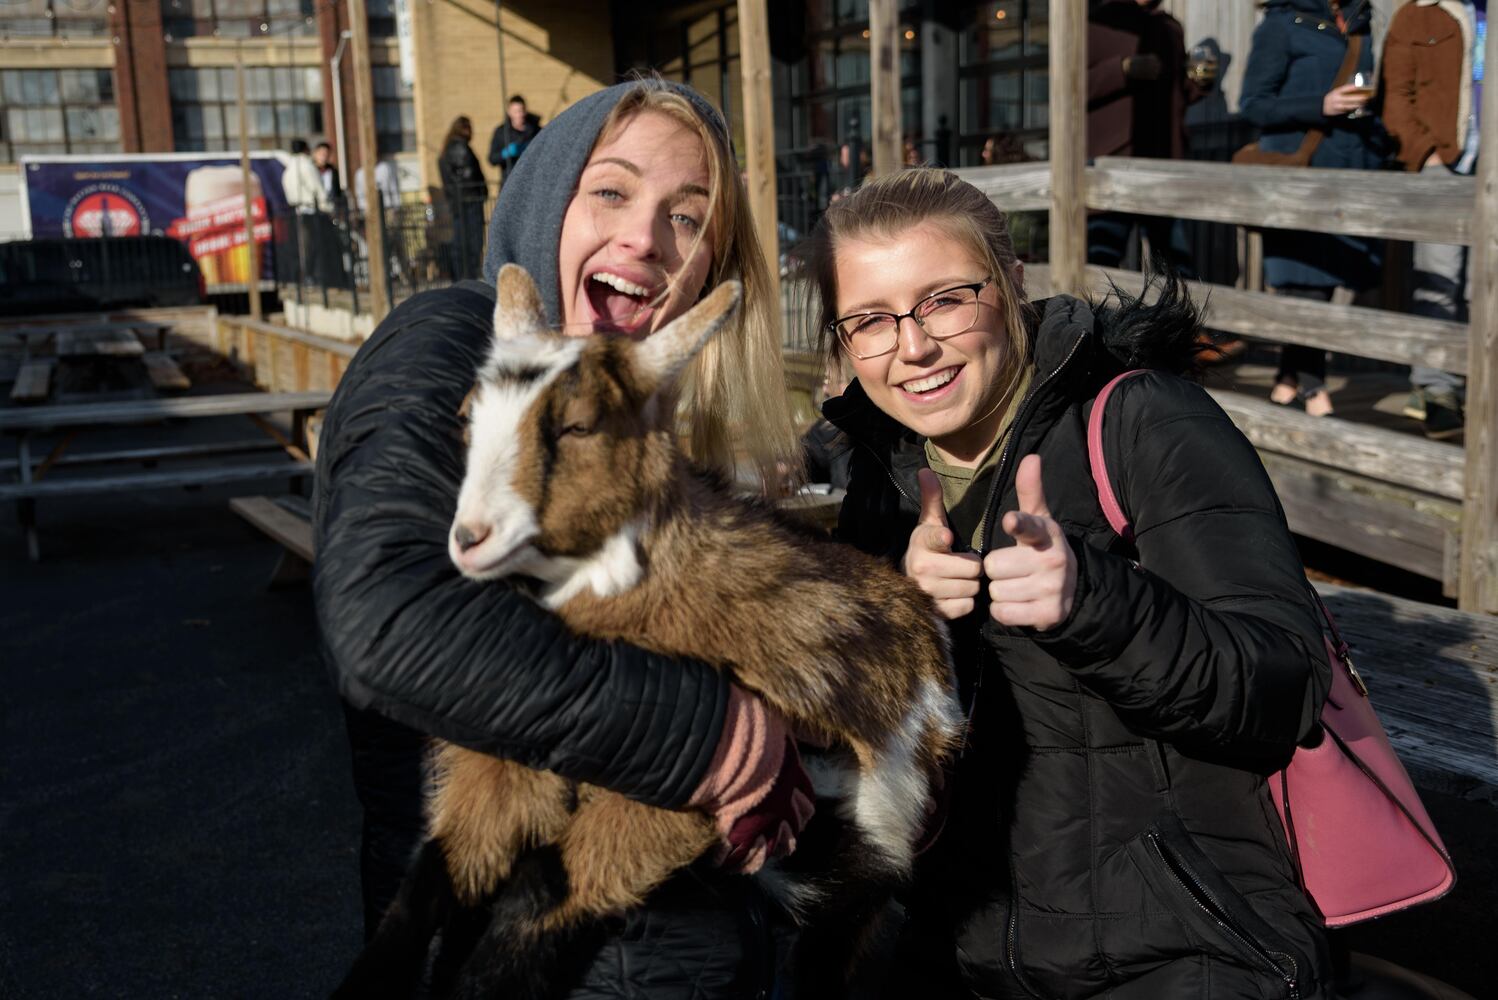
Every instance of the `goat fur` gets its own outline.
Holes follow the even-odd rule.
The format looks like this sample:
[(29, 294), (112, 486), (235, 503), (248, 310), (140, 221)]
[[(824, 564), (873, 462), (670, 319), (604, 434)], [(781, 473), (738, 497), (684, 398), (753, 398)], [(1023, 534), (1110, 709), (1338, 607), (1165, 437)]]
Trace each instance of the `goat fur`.
[[(846, 826), (824, 876), (770, 870), (762, 881), (813, 926), (819, 914), (866, 924), (909, 871), (913, 846), (924, 824), (929, 781), (960, 738), (947, 632), (930, 599), (889, 565), (791, 524), (767, 505), (743, 497), (681, 455), (674, 430), (677, 375), (738, 310), (739, 287), (726, 282), (681, 318), (641, 342), (618, 337), (566, 338), (547, 329), (534, 285), (524, 270), (509, 264), (499, 273), (494, 346), (469, 398), (469, 461), (449, 548), (458, 567), (475, 580), (514, 576), (539, 581), (533, 595), (580, 634), (709, 662), (764, 699), (802, 738), (827, 749), (808, 761), (818, 787), (820, 822), (839, 816)], [(496, 922), (463, 973), (468, 983), (508, 981), (509, 995), (542, 997), (556, 987), (556, 943), (642, 903), (653, 889), (719, 843), (710, 815), (645, 806), (619, 794), (445, 743), (438, 743), (423, 880), (430, 882), (435, 856), (446, 865), (440, 888), (458, 908), (490, 908)], [(517, 877), (530, 854), (545, 848), (559, 861), (550, 897), (539, 903), (534, 880)], [(407, 900), (392, 909), (393, 935), (419, 932), (410, 912), (436, 912)], [(855, 956), (843, 953), (812, 978), (840, 982)], [(528, 881), (527, 907), (504, 902), (510, 882)], [(386, 938), (384, 924), (370, 951), (412, 949)], [(508, 952), (485, 958), (484, 947)]]

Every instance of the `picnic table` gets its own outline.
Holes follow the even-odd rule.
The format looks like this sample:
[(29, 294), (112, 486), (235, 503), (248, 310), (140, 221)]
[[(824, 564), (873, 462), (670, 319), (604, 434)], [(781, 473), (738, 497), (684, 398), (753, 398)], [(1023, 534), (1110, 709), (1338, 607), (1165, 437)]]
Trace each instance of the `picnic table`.
[[(288, 477), (295, 489), (314, 467), (307, 448), (307, 420), (330, 401), (330, 391), (285, 393), (250, 392), (200, 396), (0, 408), (0, 431), (16, 438), (17, 458), (0, 466), (18, 473), (18, 481), (0, 484), (0, 500), (17, 500), (19, 518), (26, 536), (28, 557), (35, 562), (41, 557), (35, 519), (35, 503), (42, 498), (207, 485)], [(247, 417), (265, 436), (250, 442), (236, 441), (225, 444), (179, 444), (98, 451), (69, 456), (65, 454), (77, 437), (91, 429), (231, 415)], [(257, 448), (281, 450), (285, 455), (271, 462), (218, 461), (213, 464), (169, 469), (150, 468), (114, 474), (49, 478), (48, 474), (55, 466), (141, 462), (151, 465), (166, 459), (223, 457)], [(48, 431), (62, 431), (46, 456), (36, 462), (32, 451), (36, 434)], [(280, 413), (291, 413), (290, 434), (284, 432), (266, 417)]]
[[(54, 401), (82, 400), (108, 392), (141, 396), (157, 391), (178, 391), (190, 388), (191, 382), (166, 350), (170, 324), (147, 321), (73, 323), (62, 325), (25, 326), (7, 332), (21, 345), (20, 362), (10, 396), (13, 402), (27, 404)], [(52, 349), (50, 355), (42, 350), (50, 341)], [(147, 351), (147, 341), (154, 341), (154, 350)]]

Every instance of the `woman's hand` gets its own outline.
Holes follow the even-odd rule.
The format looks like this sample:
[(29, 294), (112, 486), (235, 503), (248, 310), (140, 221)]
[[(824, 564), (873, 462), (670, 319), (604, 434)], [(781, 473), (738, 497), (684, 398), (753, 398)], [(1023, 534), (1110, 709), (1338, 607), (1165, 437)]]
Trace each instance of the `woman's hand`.
[(1017, 541), (1015, 546), (990, 551), (983, 559), (983, 571), (989, 580), (990, 616), (1005, 626), (1026, 626), (1046, 631), (1064, 622), (1070, 613), (1075, 595), (1077, 569), (1075, 556), (1059, 524), (1050, 515), (1043, 492), (1041, 458), (1034, 454), (1024, 457), (1017, 470), (1015, 484), (1020, 510), (1006, 512), (1001, 525), (1003, 530)]
[(1324, 96), (1322, 107), (1323, 114), (1328, 117), (1341, 117), (1361, 108), (1371, 100), (1372, 94), (1367, 86), (1359, 86), (1352, 83), (1331, 90)]
[(952, 553), (954, 536), (947, 521), (940, 484), (936, 474), (927, 468), (918, 472), (921, 506), (920, 520), (912, 533), (902, 564), (904, 572), (935, 600), (939, 613), (949, 620), (959, 619), (972, 611), (979, 591), (982, 562), (977, 553)]

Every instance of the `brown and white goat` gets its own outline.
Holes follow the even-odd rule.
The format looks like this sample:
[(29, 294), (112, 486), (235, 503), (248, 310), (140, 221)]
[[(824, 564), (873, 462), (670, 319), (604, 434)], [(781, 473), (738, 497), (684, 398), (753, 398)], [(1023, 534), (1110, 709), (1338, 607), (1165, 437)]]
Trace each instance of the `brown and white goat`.
[[(738, 310), (740, 286), (725, 282), (685, 315), (644, 340), (563, 337), (547, 327), (534, 284), (524, 270), (509, 264), (499, 274), (492, 350), (469, 397), (469, 460), (450, 537), (450, 556), (464, 574), (478, 581), (514, 576), (538, 581), (532, 595), (580, 634), (706, 661), (724, 670), (778, 711), (799, 735), (828, 749), (806, 757), (820, 800), (817, 823), (841, 819), (841, 858), (828, 858), (826, 877), (772, 865), (764, 874), (765, 886), (814, 926), (820, 914), (864, 921), (907, 874), (927, 814), (929, 782), (958, 740), (960, 723), (945, 629), (929, 599), (893, 568), (789, 524), (767, 507), (741, 497), (681, 455), (674, 425), (677, 376)], [(474, 994), (544, 996), (553, 988), (557, 948), (544, 945), (638, 905), (671, 874), (701, 858), (718, 842), (713, 820), (704, 813), (651, 808), (618, 794), (442, 743), (429, 810), (431, 840), (344, 995), (394, 983), (390, 951), (423, 956), (426, 942), (400, 941), (435, 911), (416, 884), (435, 880), (458, 908), (489, 907), (495, 919), (461, 975)], [(843, 954), (828, 974), (839, 986), (853, 955)], [(849, 893), (861, 902), (840, 906), (835, 896)]]

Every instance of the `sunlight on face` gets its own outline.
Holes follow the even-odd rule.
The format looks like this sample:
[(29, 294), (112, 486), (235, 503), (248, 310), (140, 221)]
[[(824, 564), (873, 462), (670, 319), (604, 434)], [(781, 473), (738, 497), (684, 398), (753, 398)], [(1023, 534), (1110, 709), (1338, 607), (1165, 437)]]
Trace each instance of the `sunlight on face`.
[(697, 134), (664, 114), (648, 111), (635, 115), (593, 151), (564, 217), (559, 248), (559, 273), (564, 323), (568, 332), (579, 336), (600, 332), (644, 336), (664, 326), (698, 299), (711, 268), (714, 236), (709, 223), (711, 177), (707, 152)]

